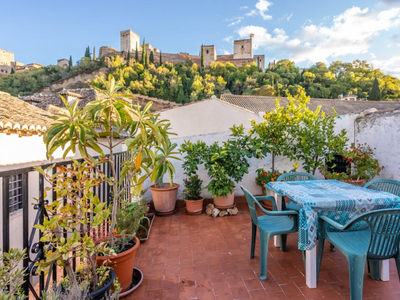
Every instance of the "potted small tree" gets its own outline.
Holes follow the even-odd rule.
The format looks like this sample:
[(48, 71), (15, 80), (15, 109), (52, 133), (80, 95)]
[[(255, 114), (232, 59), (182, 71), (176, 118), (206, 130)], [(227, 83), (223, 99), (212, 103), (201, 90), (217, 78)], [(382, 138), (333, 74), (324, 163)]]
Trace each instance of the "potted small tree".
[[(33, 226), (43, 232), (39, 242), (46, 243), (45, 252), (45, 259), (38, 262), (38, 271), (48, 272), (51, 265), (56, 264), (66, 270), (67, 276), (62, 283), (65, 290), (72, 289), (79, 291), (88, 291), (91, 298), (98, 299), (110, 296), (110, 290), (115, 278), (115, 272), (108, 267), (96, 265), (96, 259), (100, 252), (109, 255), (115, 254), (114, 250), (110, 248), (104, 243), (95, 243), (95, 233), (100, 231), (101, 227), (110, 215), (110, 211), (106, 207), (106, 203), (102, 203), (94, 193), (94, 188), (99, 186), (104, 181), (108, 179), (98, 169), (98, 165), (103, 162), (93, 163), (86, 162), (80, 163), (75, 161), (71, 167), (60, 166), (55, 174), (50, 174), (51, 167), (45, 171), (40, 168), (36, 168), (52, 186), (58, 198), (45, 206), (46, 213), (44, 223)], [(74, 270), (73, 261), (76, 257), (78, 264)], [(119, 286), (114, 290), (119, 293)], [(46, 190), (51, 190), (50, 186)]]
[(187, 214), (201, 214), (203, 209), (203, 201), (204, 199), (200, 196), (202, 188), (202, 185), (203, 181), (197, 176), (199, 175), (192, 175), (191, 177), (184, 179), (184, 182), (185, 188), (183, 191), (184, 199), (185, 201)]
[[(165, 144), (164, 147), (156, 147), (156, 150), (154, 168), (150, 180), (155, 184), (149, 187), (151, 192), (156, 213), (160, 215), (169, 215), (174, 213), (175, 209), (179, 184), (173, 182), (173, 175), (175, 172), (175, 168), (169, 159), (175, 159), (179, 160), (180, 159), (174, 155), (179, 153), (173, 150), (178, 146), (174, 143)], [(168, 183), (164, 183), (163, 178), (166, 173), (168, 173), (169, 181)]]

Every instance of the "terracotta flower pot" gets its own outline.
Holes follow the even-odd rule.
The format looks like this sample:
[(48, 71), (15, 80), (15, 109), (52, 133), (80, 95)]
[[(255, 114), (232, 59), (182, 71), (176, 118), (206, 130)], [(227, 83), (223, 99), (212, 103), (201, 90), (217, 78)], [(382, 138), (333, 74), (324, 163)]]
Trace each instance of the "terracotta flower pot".
[(178, 189), (179, 188), (179, 184), (174, 183), (172, 188), (169, 183), (164, 183), (165, 188), (155, 188), (154, 185), (149, 187), (151, 191), (152, 196), (154, 205), (156, 212), (161, 213), (167, 213), (171, 212), (172, 214), (175, 209), (176, 202)]
[(185, 198), (186, 210), (189, 215), (190, 214), (201, 214), (203, 209), (203, 203), (204, 199), (202, 198), (201, 198), (197, 200), (186, 200)]
[(214, 205), (218, 208), (223, 208), (221, 209), (233, 207), (234, 205), (234, 191), (226, 197), (214, 197), (213, 199)]
[(361, 188), (364, 184), (365, 180), (361, 179), (359, 180), (351, 180), (347, 182), (354, 185), (361, 186)]
[[(131, 248), (126, 251), (120, 253), (115, 256), (97, 256), (97, 265), (99, 266), (105, 264), (109, 266), (114, 269), (118, 281), (122, 288), (122, 292), (128, 289), (131, 284), (134, 266), (134, 261), (137, 250), (140, 244), (140, 240), (135, 236), (135, 246)], [(108, 263), (104, 262), (109, 259)], [(121, 237), (120, 235), (115, 237)]]

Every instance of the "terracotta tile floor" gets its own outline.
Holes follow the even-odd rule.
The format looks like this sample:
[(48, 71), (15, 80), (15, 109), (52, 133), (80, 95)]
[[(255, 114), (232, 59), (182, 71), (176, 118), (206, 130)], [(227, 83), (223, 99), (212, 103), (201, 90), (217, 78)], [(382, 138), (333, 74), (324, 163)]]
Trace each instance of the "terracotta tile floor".
[[(270, 242), (268, 264), (268, 281), (259, 280), (259, 243), (257, 239), (255, 259), (249, 259), (251, 234), (250, 215), (246, 204), (238, 204), (239, 212), (238, 216), (229, 216), (221, 218), (214, 218), (204, 215), (192, 216), (186, 215), (185, 210), (180, 208), (173, 216), (156, 218), (148, 241), (141, 245), (136, 256), (137, 266), (144, 274), (144, 280), (140, 287), (124, 299), (216, 299), (220, 300), (241, 299), (350, 299), (348, 267), (346, 259), (339, 251), (332, 252), (326, 247), (317, 289), (310, 289), (305, 285), (304, 269), (301, 252), (297, 248), (297, 234), (288, 235), (288, 252), (282, 252)], [(400, 299), (400, 286), (394, 262), (390, 260), (390, 282), (375, 281), (365, 274), (364, 299)]]

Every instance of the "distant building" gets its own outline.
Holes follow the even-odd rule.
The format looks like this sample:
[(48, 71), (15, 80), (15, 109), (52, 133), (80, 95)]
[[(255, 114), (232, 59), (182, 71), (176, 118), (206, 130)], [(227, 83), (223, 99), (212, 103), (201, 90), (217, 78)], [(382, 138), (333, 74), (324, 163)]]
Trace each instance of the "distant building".
[(64, 58), (57, 60), (57, 65), (61, 67), (66, 68), (69, 66), (69, 60)]
[(338, 98), (341, 100), (353, 101), (357, 101), (358, 96), (350, 94), (346, 95), (340, 94)]
[[(263, 71), (265, 71), (265, 55), (253, 55), (252, 40), (252, 34), (250, 39), (235, 40), (233, 44), (233, 54), (221, 55), (217, 55), (216, 49), (214, 45), (203, 45), (204, 65), (208, 66), (213, 62), (217, 61), (222, 62), (230, 62), (238, 67), (244, 64), (256, 63), (259, 68)], [(131, 56), (135, 55), (136, 47), (138, 51), (138, 57), (141, 58), (142, 53), (142, 49), (140, 41), (140, 36), (131, 30), (125, 30), (120, 32), (120, 51), (112, 47), (104, 46), (100, 48), (99, 57), (123, 55), (126, 59), (129, 51)], [(184, 62), (189, 59), (200, 66), (201, 61), (201, 55), (191, 55), (185, 52), (173, 53), (166, 53), (162, 52), (162, 58), (163, 62), (169, 62), (173, 63)], [(154, 48), (150, 43), (144, 45), (149, 54), (152, 50), (155, 54), (160, 52), (158, 48)], [(154, 61), (159, 63), (159, 55), (154, 55)]]
[(14, 53), (3, 49), (0, 49), (0, 76), (10, 75), (12, 69), (14, 66)]

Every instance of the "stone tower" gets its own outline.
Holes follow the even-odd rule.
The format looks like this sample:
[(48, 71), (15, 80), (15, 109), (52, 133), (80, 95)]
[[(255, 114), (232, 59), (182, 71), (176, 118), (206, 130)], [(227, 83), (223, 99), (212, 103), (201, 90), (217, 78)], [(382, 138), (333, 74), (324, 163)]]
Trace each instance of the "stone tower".
[(261, 69), (264, 73), (265, 71), (265, 55), (254, 55), (254, 61), (257, 65), (259, 69)]
[(120, 31), (120, 49), (121, 51), (134, 53), (136, 48), (136, 42), (138, 46), (138, 50), (140, 47), (140, 36), (131, 30)]
[(251, 59), (253, 58), (252, 51), (252, 39), (250, 38), (251, 39), (235, 40), (234, 43), (234, 54), (233, 59)]
[(208, 66), (217, 59), (216, 50), (214, 45), (203, 45), (204, 62), (204, 66)]

